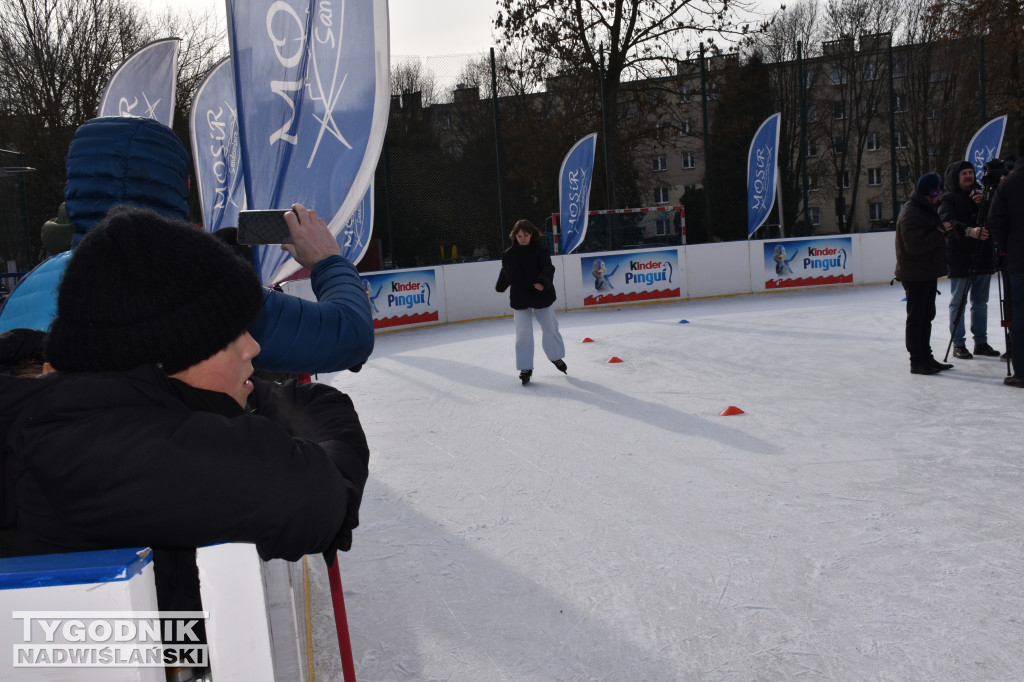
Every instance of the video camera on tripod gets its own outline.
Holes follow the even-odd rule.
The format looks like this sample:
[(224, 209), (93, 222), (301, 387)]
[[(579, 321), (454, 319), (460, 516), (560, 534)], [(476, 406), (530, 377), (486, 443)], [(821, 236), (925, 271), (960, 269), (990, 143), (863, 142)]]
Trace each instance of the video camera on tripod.
[(981, 179), (983, 196), (982, 204), (980, 204), (977, 219), (977, 224), (981, 227), (986, 227), (988, 214), (991, 204), (993, 198), (1000, 182), (1009, 172), (1004, 161), (994, 158), (983, 165), (984, 174)]

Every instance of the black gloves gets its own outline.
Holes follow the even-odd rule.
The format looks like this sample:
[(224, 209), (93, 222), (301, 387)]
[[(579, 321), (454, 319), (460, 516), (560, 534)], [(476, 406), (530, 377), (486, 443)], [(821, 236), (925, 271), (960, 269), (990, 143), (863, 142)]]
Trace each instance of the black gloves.
[(328, 549), (324, 551), (323, 555), (328, 567), (332, 567), (338, 551), (350, 551), (352, 544), (352, 530), (359, 525), (358, 513), (360, 501), (360, 497), (353, 483), (346, 479), (346, 483), (348, 495), (346, 509), (346, 515), (341, 528), (332, 541)]

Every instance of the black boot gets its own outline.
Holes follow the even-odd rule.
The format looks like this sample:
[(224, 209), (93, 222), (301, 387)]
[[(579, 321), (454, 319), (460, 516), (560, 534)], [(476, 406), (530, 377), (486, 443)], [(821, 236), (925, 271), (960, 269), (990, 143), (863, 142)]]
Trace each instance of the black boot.
[(560, 359), (552, 361), (556, 368), (563, 373), (567, 374), (567, 366), (563, 359)]
[(910, 372), (913, 374), (930, 375), (939, 373), (941, 370), (933, 366), (928, 362), (923, 363), (911, 364)]
[(524, 386), (529, 383), (532, 376), (532, 369), (520, 370), (519, 378)]
[(1001, 354), (993, 348), (987, 343), (981, 343), (979, 344), (975, 344), (974, 351), (974, 355), (993, 357), (997, 357)]
[(953, 368), (953, 365), (948, 363), (942, 363), (937, 361), (934, 357), (930, 358), (928, 363), (932, 367), (936, 369), (941, 371), (946, 370)]
[(972, 353), (964, 346), (956, 346), (953, 350), (953, 357), (960, 359), (972, 359), (973, 357)]

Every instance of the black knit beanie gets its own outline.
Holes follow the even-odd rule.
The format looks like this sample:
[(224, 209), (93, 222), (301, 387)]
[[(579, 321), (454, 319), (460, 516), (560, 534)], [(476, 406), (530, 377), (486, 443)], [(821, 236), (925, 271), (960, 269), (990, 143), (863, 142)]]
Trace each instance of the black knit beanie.
[(45, 357), (58, 370), (67, 372), (127, 370), (145, 364), (158, 363), (171, 375), (215, 355), (241, 334), (255, 318), (263, 302), (263, 290), (252, 268), (204, 230), (143, 208), (116, 207), (82, 239), (70, 259), (58, 290), (57, 313), (50, 330)]

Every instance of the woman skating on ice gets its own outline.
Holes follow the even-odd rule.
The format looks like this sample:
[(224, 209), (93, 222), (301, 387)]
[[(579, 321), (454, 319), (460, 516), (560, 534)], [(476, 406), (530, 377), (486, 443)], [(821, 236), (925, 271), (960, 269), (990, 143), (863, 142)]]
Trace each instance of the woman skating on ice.
[(555, 271), (541, 233), (537, 227), (528, 220), (522, 219), (515, 223), (510, 234), (512, 246), (503, 253), (502, 266), (495, 289), (500, 293), (510, 288), (510, 304), (513, 309), (516, 334), (516, 363), (523, 385), (527, 384), (532, 376), (534, 347), (532, 315), (536, 316), (542, 331), (542, 347), (547, 358), (563, 373), (567, 373), (567, 367), (564, 361), (565, 349), (555, 316), (553, 307), (556, 297), (553, 281)]

